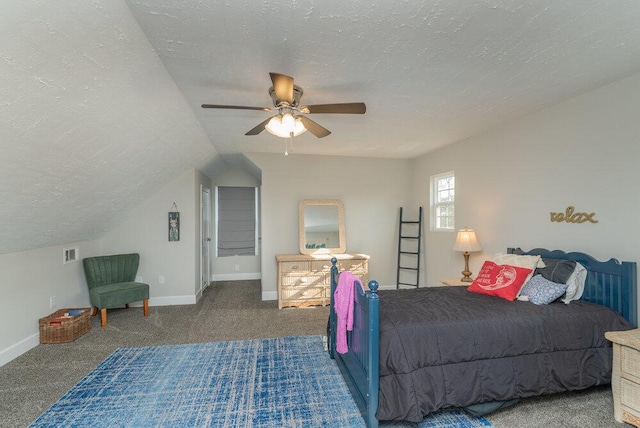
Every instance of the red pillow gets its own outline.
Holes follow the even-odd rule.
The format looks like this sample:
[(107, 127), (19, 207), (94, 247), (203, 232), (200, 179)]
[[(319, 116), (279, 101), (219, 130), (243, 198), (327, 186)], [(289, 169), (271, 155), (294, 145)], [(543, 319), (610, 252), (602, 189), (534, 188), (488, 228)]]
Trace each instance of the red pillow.
[(511, 301), (515, 300), (527, 277), (532, 271), (531, 269), (508, 265), (499, 265), (490, 261), (485, 261), (481, 269), (476, 278), (467, 289), (472, 292), (500, 297)]

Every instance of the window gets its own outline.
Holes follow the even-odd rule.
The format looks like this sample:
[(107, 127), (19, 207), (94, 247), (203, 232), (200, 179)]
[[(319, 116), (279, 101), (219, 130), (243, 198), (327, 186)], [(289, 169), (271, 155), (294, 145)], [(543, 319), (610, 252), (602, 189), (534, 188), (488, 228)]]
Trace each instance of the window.
[(455, 182), (454, 171), (437, 175), (431, 176), (431, 230), (437, 231), (440, 230), (453, 231), (455, 228), (455, 217), (454, 213), (455, 197)]
[(221, 257), (240, 255), (256, 255), (257, 229), (257, 187), (216, 187), (216, 224), (217, 228), (216, 241), (216, 256)]

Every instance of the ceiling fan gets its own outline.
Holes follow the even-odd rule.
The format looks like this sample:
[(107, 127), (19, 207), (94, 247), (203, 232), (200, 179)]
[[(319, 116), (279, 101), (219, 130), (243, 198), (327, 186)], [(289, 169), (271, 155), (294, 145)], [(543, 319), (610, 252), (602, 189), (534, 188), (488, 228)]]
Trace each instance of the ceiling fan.
[[(307, 130), (319, 138), (327, 137), (331, 132), (311, 119), (307, 118), (304, 114), (330, 113), (341, 114), (363, 114), (367, 111), (365, 104), (361, 102), (353, 103), (322, 104), (314, 105), (301, 105), (300, 101), (303, 94), (303, 89), (294, 84), (294, 79), (286, 75), (275, 73), (269, 73), (272, 81), (273, 86), (268, 89), (278, 114), (265, 120), (249, 131), (244, 135), (257, 135), (265, 129), (274, 135), (284, 138), (290, 138), (302, 134)], [(269, 107), (261, 107), (203, 104), (202, 108), (227, 109), (260, 110), (268, 112), (274, 110)]]

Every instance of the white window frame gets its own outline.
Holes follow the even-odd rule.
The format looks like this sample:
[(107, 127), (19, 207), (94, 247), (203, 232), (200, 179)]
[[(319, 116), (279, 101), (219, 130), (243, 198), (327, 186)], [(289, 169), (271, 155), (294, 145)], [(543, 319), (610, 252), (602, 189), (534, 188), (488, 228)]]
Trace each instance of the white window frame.
[[(455, 171), (451, 171), (431, 176), (430, 178), (431, 208), (431, 231), (447, 231), (451, 232), (455, 231)], [(439, 187), (440, 183), (449, 180), (451, 182), (449, 187), (443, 189)], [(445, 197), (440, 197), (445, 194), (446, 193)]]

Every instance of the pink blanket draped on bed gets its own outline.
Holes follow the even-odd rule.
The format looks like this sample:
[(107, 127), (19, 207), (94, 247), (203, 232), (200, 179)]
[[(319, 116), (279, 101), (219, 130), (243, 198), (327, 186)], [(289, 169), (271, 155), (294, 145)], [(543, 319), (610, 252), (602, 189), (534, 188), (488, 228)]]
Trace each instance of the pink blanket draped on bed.
[(353, 311), (355, 295), (354, 292), (355, 288), (352, 284), (356, 281), (362, 286), (358, 277), (349, 271), (345, 271), (339, 274), (338, 284), (334, 293), (334, 309), (337, 315), (336, 348), (337, 352), (343, 354), (348, 351), (347, 340), (347, 331), (353, 330)]

